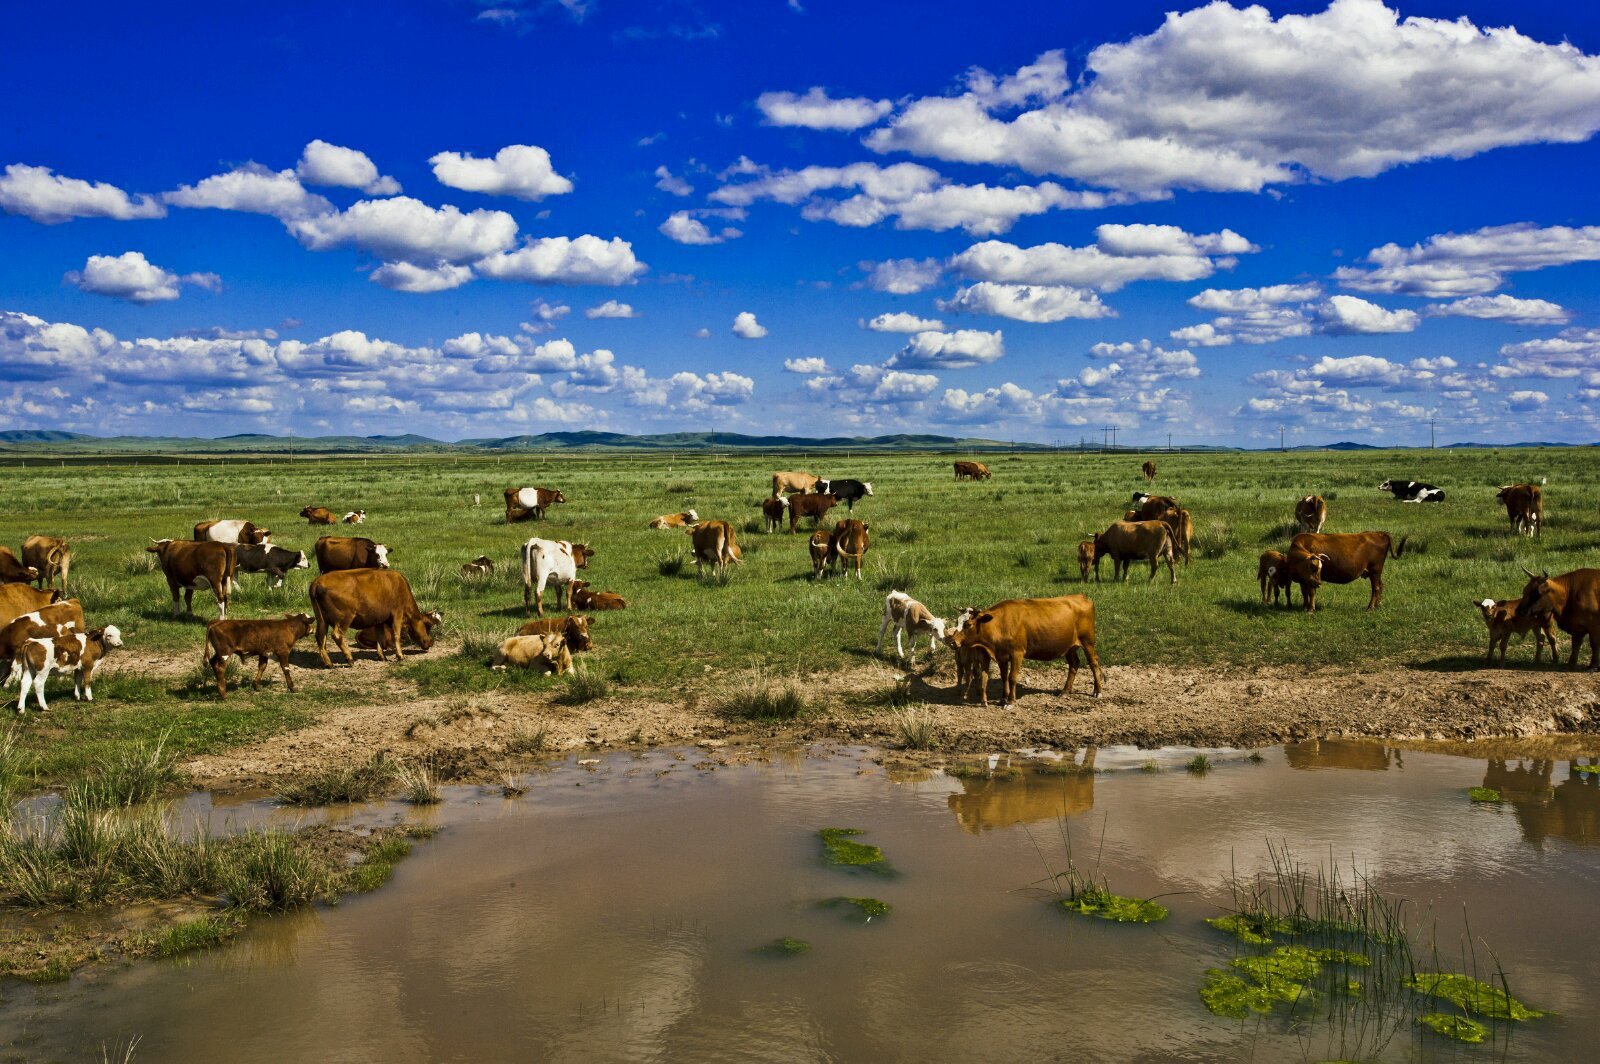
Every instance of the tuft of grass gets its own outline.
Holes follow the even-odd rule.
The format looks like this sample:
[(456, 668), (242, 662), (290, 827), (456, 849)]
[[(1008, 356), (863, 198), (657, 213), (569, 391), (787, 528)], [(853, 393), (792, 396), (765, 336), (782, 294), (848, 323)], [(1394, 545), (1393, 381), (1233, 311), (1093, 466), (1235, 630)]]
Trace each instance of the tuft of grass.
[(933, 717), (925, 708), (906, 708), (897, 711), (894, 716), (894, 732), (902, 748), (924, 751), (937, 748), (937, 731)]
[(343, 880), (339, 871), (317, 857), (302, 839), (284, 832), (251, 830), (218, 842), (216, 883), (232, 907), (250, 911), (277, 911), (295, 908), (320, 900), (332, 900), (340, 891)]
[(1201, 523), (1197, 521), (1192, 544), (1192, 554), (1198, 557), (1208, 559), (1218, 559), (1239, 548), (1242, 543), (1238, 534), (1230, 522), (1218, 519), (1213, 519)]
[(559, 699), (563, 704), (574, 705), (582, 705), (608, 697), (611, 693), (611, 681), (604, 676), (586, 667), (575, 667), (566, 674), (566, 690)]
[(1185, 770), (1196, 775), (1205, 775), (1212, 769), (1213, 765), (1207, 755), (1197, 753), (1185, 763)]
[(135, 742), (98, 757), (91, 763), (89, 779), (82, 784), (86, 798), (101, 808), (129, 807), (149, 801), (165, 790), (180, 783), (182, 778), (175, 765), (175, 758), (167, 746), (167, 732), (152, 742)]
[(9, 810), (12, 799), (22, 790), (25, 780), (31, 776), (35, 759), (23, 749), (17, 738), (16, 731), (13, 726), (0, 735), (0, 816)]
[(670, 483), (664, 490), (666, 494), (692, 494), (694, 490), (694, 486), (691, 482), (681, 481)]
[(489, 662), (502, 640), (495, 635), (483, 631), (469, 630), (463, 634), (462, 639), (455, 652), (455, 657), (461, 660), (476, 662)]
[(400, 764), (395, 771), (395, 779), (400, 788), (402, 798), (409, 803), (415, 805), (429, 805), (438, 804), (442, 799), (440, 788), (434, 774), (425, 763), (409, 761)]
[[(373, 846), (361, 863), (351, 870), (350, 887), (359, 893), (368, 893), (383, 885), (390, 877), (399, 861), (411, 853), (411, 844), (407, 837), (397, 836), (388, 836)], [(414, 829), (410, 833), (412, 837), (428, 837)]]
[(880, 591), (891, 591), (896, 590), (909, 591), (917, 585), (917, 575), (915, 570), (902, 556), (897, 556), (887, 562), (882, 563), (874, 583), (875, 588)]
[(664, 577), (675, 577), (680, 575), (684, 570), (689, 560), (688, 552), (682, 550), (678, 550), (669, 553), (659, 554), (655, 558), (658, 574)]
[(1468, 1017), (1453, 1014), (1429, 1013), (1418, 1017), (1417, 1022), (1440, 1036), (1459, 1042), (1470, 1044), (1482, 1043), (1489, 1031), (1484, 1025)]
[(547, 748), (549, 737), (548, 726), (541, 724), (533, 728), (525, 724), (519, 724), (505, 743), (505, 750), (510, 753), (519, 754), (531, 754), (544, 752)]
[(780, 682), (758, 677), (738, 688), (725, 699), (722, 707), (725, 714), (735, 718), (755, 720), (794, 720), (810, 712), (813, 704), (797, 680), (789, 680)]
[(889, 521), (873, 524), (872, 531), (874, 538), (887, 541), (894, 541), (910, 545), (918, 540), (921, 530), (915, 525), (908, 522)]
[(1144, 761), (1140, 767), (1141, 772), (1148, 774), (1154, 774), (1163, 771), (1158, 760), (1152, 758)]
[(768, 956), (781, 957), (790, 957), (802, 955), (810, 951), (812, 947), (808, 941), (786, 936), (755, 948), (753, 952)]
[(235, 909), (172, 924), (148, 941), (147, 950), (156, 957), (167, 958), (191, 951), (216, 947), (230, 941), (243, 929), (243, 921)]
[(362, 764), (351, 766), (338, 765), (291, 782), (279, 792), (280, 799), (290, 805), (316, 806), (367, 801), (383, 795), (394, 784), (396, 764), (381, 752)]

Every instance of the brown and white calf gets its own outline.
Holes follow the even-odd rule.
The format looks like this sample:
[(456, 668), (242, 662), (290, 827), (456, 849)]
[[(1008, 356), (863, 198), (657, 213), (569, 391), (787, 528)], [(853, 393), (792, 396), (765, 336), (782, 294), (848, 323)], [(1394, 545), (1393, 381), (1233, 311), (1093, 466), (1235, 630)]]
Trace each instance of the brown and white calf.
[(767, 534), (777, 532), (788, 509), (788, 497), (763, 498), (761, 506), (763, 515), (764, 530)]
[(538, 618), (527, 621), (519, 628), (516, 634), (520, 636), (561, 634), (565, 639), (567, 646), (574, 652), (589, 651), (593, 645), (590, 629), (591, 618), (581, 616), (569, 615), (564, 617), (550, 618)]
[(1292, 605), (1292, 579), (1288, 564), (1288, 557), (1281, 552), (1268, 550), (1262, 553), (1259, 560), (1257, 577), (1263, 606), (1270, 602), (1275, 605), (1279, 602), (1281, 596)]
[(991, 668), (995, 660), (992, 651), (979, 639), (975, 628), (969, 626), (960, 628), (950, 633), (946, 640), (953, 652), (956, 664), (956, 689), (963, 702), (970, 701), (975, 688), (982, 706), (987, 707), (987, 685)]
[(654, 530), (665, 530), (681, 528), (698, 523), (699, 519), (696, 511), (691, 509), (679, 513), (660, 515), (649, 522), (648, 528)]
[(35, 695), (40, 711), (49, 709), (45, 697), (45, 684), (51, 672), (72, 672), (74, 676), (74, 699), (92, 702), (92, 681), (101, 661), (111, 649), (123, 646), (120, 631), (113, 625), (87, 631), (69, 630), (53, 635), (44, 635), (28, 640), (16, 656), (14, 668), (20, 667), (21, 690), (19, 695), (18, 713), (26, 713), (29, 691)]
[(493, 575), (495, 568), (493, 560), (486, 555), (480, 555), (479, 557), (461, 567), (460, 572), (461, 577), (465, 579), (485, 578)]
[(343, 523), (354, 524), (363, 524), (367, 513), (364, 509), (347, 512), (342, 519)]
[(627, 609), (627, 601), (620, 595), (613, 592), (597, 592), (589, 590), (587, 582), (582, 580), (573, 580), (570, 584), (570, 604), (573, 609), (589, 611), (602, 611)]
[(911, 653), (907, 661), (914, 661), (918, 636), (927, 635), (930, 656), (934, 654), (939, 643), (946, 639), (946, 625), (944, 620), (933, 615), (925, 606), (902, 591), (891, 591), (886, 598), (884, 612), (875, 653), (881, 653), (886, 635), (892, 625), (895, 630), (897, 657), (906, 658), (906, 652), (901, 640), (905, 634), (910, 633)]
[(821, 579), (828, 560), (832, 534), (830, 530), (820, 529), (812, 533), (809, 542), (809, 551), (815, 579)]
[(207, 626), (202, 658), (213, 669), (220, 697), (226, 698), (226, 676), (228, 663), (235, 655), (242, 660), (249, 656), (257, 657), (257, 668), (252, 687), (257, 691), (270, 658), (279, 664), (288, 692), (295, 690), (288, 666), (290, 654), (295, 644), (310, 632), (315, 622), (312, 616), (304, 614), (286, 614), (280, 619), (242, 619), (213, 621)]
[(337, 523), (338, 519), (336, 514), (324, 507), (308, 505), (300, 511), (300, 516), (307, 519), (309, 524), (316, 525), (332, 525)]
[(510, 666), (521, 668), (533, 668), (543, 673), (564, 674), (572, 668), (571, 653), (563, 636), (559, 634), (542, 635), (521, 635), (511, 637), (503, 641), (493, 654), (491, 669), (502, 670)]
[(507, 523), (533, 519), (543, 519), (547, 507), (558, 504), (563, 504), (567, 501), (561, 491), (539, 487), (506, 488), (504, 494)]
[(1554, 613), (1528, 614), (1518, 615), (1517, 610), (1520, 599), (1496, 601), (1486, 598), (1475, 604), (1479, 609), (1487, 628), (1489, 641), (1487, 659), (1492, 664), (1496, 645), (1500, 652), (1500, 664), (1504, 664), (1508, 641), (1511, 636), (1533, 632), (1536, 640), (1535, 662), (1540, 661), (1545, 643), (1549, 644), (1552, 664), (1557, 664), (1556, 624)]
[(219, 543), (260, 545), (270, 542), (271, 531), (257, 526), (247, 520), (212, 520), (200, 522), (193, 527), (193, 540)]
[(1318, 534), (1322, 532), (1327, 516), (1327, 508), (1325, 500), (1320, 495), (1310, 494), (1297, 501), (1294, 512), (1295, 524), (1300, 531)]

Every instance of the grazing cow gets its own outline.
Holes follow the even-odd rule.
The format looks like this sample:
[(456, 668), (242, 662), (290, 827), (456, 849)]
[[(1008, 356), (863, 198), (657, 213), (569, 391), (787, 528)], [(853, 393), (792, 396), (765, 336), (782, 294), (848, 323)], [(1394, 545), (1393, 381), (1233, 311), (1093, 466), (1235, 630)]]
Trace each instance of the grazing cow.
[(1329, 534), (1299, 533), (1291, 541), (1291, 557), (1296, 550), (1309, 555), (1322, 555), (1321, 583), (1344, 584), (1364, 578), (1369, 580), (1371, 588), (1368, 610), (1375, 609), (1381, 601), (1383, 589), (1382, 574), (1387, 558), (1401, 558), (1407, 540), (1403, 536), (1397, 547), (1393, 545), (1390, 534), (1382, 531)]
[(463, 579), (482, 578), (492, 576), (495, 568), (493, 560), (486, 555), (481, 555), (472, 561), (461, 566), (460, 575)]
[(503, 641), (494, 653), (490, 668), (502, 671), (511, 665), (520, 668), (534, 668), (543, 673), (561, 675), (572, 669), (571, 653), (564, 638), (559, 634), (513, 636)]
[(1302, 498), (1295, 504), (1294, 515), (1295, 525), (1299, 530), (1316, 534), (1322, 532), (1326, 519), (1326, 501), (1319, 495), (1312, 494)]
[(36, 567), (24, 565), (9, 547), (0, 546), (0, 583), (31, 583), (40, 579), (40, 572)]
[(320, 573), (359, 569), (388, 569), (392, 549), (365, 537), (346, 537), (324, 536), (317, 539), (314, 549)]
[(530, 519), (543, 519), (546, 509), (552, 505), (563, 504), (567, 501), (561, 491), (538, 487), (506, 488), (504, 494), (507, 524)]
[(772, 533), (777, 532), (788, 508), (788, 501), (787, 497), (764, 498), (761, 505), (763, 514), (765, 532)]
[(288, 550), (271, 544), (256, 545), (248, 544), (238, 544), (234, 548), (238, 571), (246, 573), (266, 573), (268, 588), (282, 586), (287, 570), (307, 569), (309, 564), (305, 552)]
[(565, 598), (565, 609), (571, 609), (571, 583), (576, 577), (577, 569), (586, 569), (590, 558), (595, 554), (595, 550), (586, 544), (530, 538), (521, 546), (521, 573), (524, 590), (524, 614), (528, 612), (529, 603), (533, 603), (539, 616), (543, 616), (542, 595), (547, 584), (555, 584), (559, 603)]
[(145, 550), (156, 555), (171, 592), (173, 617), (179, 614), (178, 599), (181, 590), (184, 598), (184, 612), (193, 615), (192, 601), (195, 590), (211, 590), (217, 602), (220, 618), (225, 618), (237, 570), (236, 552), (232, 544), (210, 541), (199, 542), (165, 539), (156, 541)]
[(972, 621), (973, 640), (987, 649), (999, 666), (1003, 708), (1016, 704), (1019, 677), (1024, 660), (1055, 660), (1064, 656), (1068, 659), (1068, 674), (1061, 693), (1069, 696), (1079, 668), (1078, 651), (1081, 647), (1089, 662), (1095, 697), (1099, 697), (1102, 686), (1102, 674), (1095, 646), (1095, 608), (1088, 596), (1075, 594), (1058, 597), (1002, 601), (979, 613)]
[(853, 519), (846, 519), (837, 523), (830, 536), (827, 560), (847, 575), (852, 565), (859, 583), (863, 578), (862, 571), (864, 556), (870, 546), (869, 524)]
[(432, 631), (443, 619), (438, 611), (422, 612), (418, 606), (406, 577), (394, 570), (353, 569), (325, 572), (312, 582), (309, 592), (316, 621), (318, 652), (324, 668), (334, 667), (325, 646), (330, 629), (348, 665), (353, 666), (353, 657), (344, 638), (348, 629), (378, 629), (377, 649), (380, 660), (387, 661), (386, 650), (393, 650), (397, 659), (403, 659), (402, 640), (407, 636), (425, 651), (433, 645)]
[(726, 575), (729, 563), (742, 563), (741, 551), (736, 542), (735, 530), (729, 522), (721, 520), (713, 520), (700, 523), (690, 530), (693, 552), (698, 576), (702, 575), (703, 566), (710, 565), (718, 578)]
[(1181, 558), (1186, 566), (1190, 563), (1194, 532), (1190, 512), (1182, 508), (1168, 511), (1160, 520), (1167, 524), (1173, 536), (1174, 550), (1177, 557)]
[(698, 523), (699, 519), (696, 511), (691, 509), (679, 513), (662, 515), (655, 518), (649, 523), (648, 527), (653, 530), (664, 530), (681, 528)]
[(21, 583), (0, 584), (0, 628), (23, 615), (63, 601), (61, 593), (54, 590), (40, 590)]
[(812, 533), (809, 542), (809, 550), (813, 571), (813, 579), (821, 579), (829, 557), (829, 548), (832, 538), (832, 530), (818, 529)]
[(60, 589), (63, 595), (68, 594), (68, 583), (72, 554), (69, 544), (63, 537), (32, 535), (23, 540), (21, 558), (22, 564), (37, 570), (40, 590), (54, 586), (56, 575), (60, 576)]
[(963, 479), (982, 480), (990, 479), (992, 474), (984, 463), (972, 461), (954, 461), (955, 480)]
[(794, 533), (800, 520), (807, 517), (812, 519), (814, 527), (838, 501), (835, 496), (824, 494), (797, 494), (788, 497), (790, 533)]
[(1274, 606), (1279, 602), (1280, 594), (1292, 605), (1291, 581), (1288, 566), (1288, 559), (1282, 552), (1268, 550), (1262, 553), (1259, 560), (1257, 577), (1263, 606), (1271, 602)]
[(897, 657), (906, 659), (906, 652), (902, 643), (904, 634), (910, 633), (911, 651), (909, 662), (914, 662), (917, 639), (921, 634), (928, 637), (930, 657), (935, 653), (938, 645), (946, 639), (946, 627), (943, 619), (933, 616), (925, 606), (902, 591), (893, 591), (887, 594), (882, 622), (875, 652), (881, 654), (885, 637), (891, 626), (895, 628)]
[(323, 507), (308, 505), (300, 511), (300, 516), (307, 519), (310, 525), (332, 525), (338, 522), (337, 514)]
[(1095, 541), (1091, 539), (1079, 542), (1077, 550), (1077, 554), (1080, 571), (1080, 579), (1083, 583), (1088, 581), (1091, 569), (1095, 562)]
[(1547, 572), (1537, 576), (1524, 567), (1529, 579), (1515, 612), (1520, 617), (1551, 615), (1560, 629), (1573, 637), (1567, 668), (1576, 668), (1579, 652), (1585, 637), (1590, 640), (1590, 671), (1600, 667), (1600, 569), (1578, 569), (1551, 579)]
[(343, 518), (343, 523), (354, 524), (363, 524), (365, 520), (366, 514), (365, 510), (355, 510), (345, 514)]
[(803, 471), (781, 471), (772, 473), (772, 497), (776, 498), (786, 494), (801, 494), (812, 493), (819, 478), (813, 474)]
[(1552, 665), (1557, 663), (1558, 648), (1554, 613), (1548, 613), (1519, 616), (1517, 610), (1520, 600), (1497, 601), (1486, 598), (1475, 604), (1479, 609), (1487, 628), (1489, 640), (1487, 660), (1492, 665), (1497, 644), (1500, 651), (1500, 664), (1504, 665), (1508, 641), (1512, 634), (1522, 635), (1532, 630), (1536, 640), (1535, 663), (1540, 661), (1545, 644), (1549, 643)]
[(975, 689), (982, 706), (988, 707), (987, 686), (991, 666), (994, 661), (994, 654), (979, 638), (976, 628), (970, 625), (950, 633), (946, 639), (954, 654), (956, 665), (956, 688), (963, 702), (969, 702)]
[(310, 632), (316, 620), (311, 615), (288, 613), (280, 619), (253, 619), (215, 620), (207, 626), (202, 655), (203, 662), (209, 664), (215, 676), (220, 698), (226, 698), (226, 678), (228, 663), (235, 655), (242, 660), (252, 655), (257, 658), (257, 669), (252, 686), (257, 691), (270, 658), (279, 664), (287, 690), (293, 692), (295, 688), (288, 666), (290, 654), (295, 644)]
[(1391, 492), (1396, 500), (1411, 503), (1444, 502), (1445, 494), (1444, 490), (1433, 485), (1407, 480), (1388, 479), (1378, 486), (1378, 490)]
[(1150, 494), (1145, 492), (1134, 492), (1132, 498), (1133, 513), (1138, 515), (1131, 520), (1147, 521), (1164, 519), (1169, 512), (1180, 510), (1180, 505), (1174, 498)]
[(1094, 538), (1094, 564), (1096, 581), (1099, 582), (1099, 562), (1104, 557), (1112, 557), (1114, 567), (1114, 579), (1125, 580), (1134, 559), (1148, 560), (1150, 568), (1150, 580), (1154, 581), (1160, 560), (1167, 563), (1172, 584), (1177, 582), (1175, 570), (1175, 552), (1171, 528), (1163, 521), (1117, 521)]
[[(1285, 565), (1288, 579), (1300, 587), (1304, 609), (1308, 612), (1315, 612), (1317, 592), (1324, 582), (1324, 569), (1329, 560), (1329, 555), (1318, 553), (1314, 554), (1292, 546)], [(1286, 592), (1286, 602), (1292, 605), (1292, 596)]]
[(1513, 484), (1500, 487), (1496, 497), (1505, 507), (1512, 529), (1516, 532), (1542, 539), (1543, 510), (1541, 486), (1533, 484)]
[(516, 634), (520, 636), (535, 635), (562, 635), (568, 647), (574, 652), (583, 652), (592, 649), (593, 642), (590, 632), (591, 619), (583, 616), (570, 615), (565, 617), (532, 619), (526, 622), (519, 629)]
[(1142, 464), (1141, 471), (1147, 482), (1152, 483), (1156, 476), (1156, 464), (1152, 461), (1147, 460)]
[(219, 543), (260, 545), (269, 542), (271, 534), (270, 530), (258, 527), (249, 521), (239, 520), (212, 520), (198, 523), (194, 526), (193, 537), (194, 541), (206, 541)]
[(588, 611), (603, 611), (627, 609), (627, 602), (621, 595), (613, 592), (597, 592), (588, 590), (589, 585), (584, 580), (573, 580), (570, 584), (570, 600), (572, 609)]
[(872, 497), (874, 493), (870, 482), (848, 479), (819, 479), (813, 493), (833, 495), (837, 501), (845, 503), (853, 513), (853, 503), (864, 497)]
[(72, 671), (74, 675), (74, 699), (93, 702), (92, 681), (101, 661), (110, 650), (123, 646), (119, 630), (114, 626), (109, 625), (86, 632), (79, 630), (63, 630), (54, 635), (44, 635), (28, 640), (19, 652), (13, 667), (20, 672), (21, 688), (18, 705), (18, 713), (25, 713), (30, 688), (36, 696), (41, 711), (49, 709), (45, 699), (45, 684), (50, 673)]

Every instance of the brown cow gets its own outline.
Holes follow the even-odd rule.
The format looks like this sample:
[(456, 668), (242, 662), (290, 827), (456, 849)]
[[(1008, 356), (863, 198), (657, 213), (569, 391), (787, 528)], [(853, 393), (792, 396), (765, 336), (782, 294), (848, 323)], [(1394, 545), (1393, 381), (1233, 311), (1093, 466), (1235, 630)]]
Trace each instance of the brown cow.
[(786, 494), (803, 494), (810, 493), (820, 478), (813, 474), (803, 471), (790, 471), (788, 472), (773, 472), (772, 477), (772, 497), (776, 498)]
[(855, 519), (845, 519), (837, 524), (830, 535), (827, 560), (848, 576), (849, 568), (853, 565), (858, 581), (862, 580), (863, 559), (870, 546), (869, 524)]
[(1167, 563), (1172, 583), (1176, 584), (1175, 553), (1171, 529), (1166, 523), (1158, 520), (1132, 522), (1124, 521), (1114, 522), (1106, 531), (1094, 537), (1094, 564), (1096, 581), (1099, 582), (1099, 562), (1104, 557), (1112, 557), (1114, 567), (1114, 579), (1125, 580), (1134, 559), (1144, 559), (1150, 564), (1150, 581), (1155, 579), (1159, 562), (1163, 560)]
[(993, 476), (985, 464), (973, 461), (954, 461), (955, 480), (965, 479), (982, 480), (989, 479)]
[(741, 551), (736, 542), (735, 532), (729, 521), (713, 520), (700, 523), (690, 530), (695, 561), (698, 576), (702, 575), (703, 565), (711, 565), (718, 577), (725, 576), (729, 563), (742, 563)]
[(184, 600), (184, 612), (193, 615), (192, 599), (195, 590), (211, 590), (218, 604), (220, 618), (225, 618), (237, 571), (237, 561), (232, 544), (209, 541), (198, 542), (164, 539), (155, 542), (145, 550), (156, 555), (167, 581), (172, 597), (172, 614), (179, 615), (178, 600), (181, 589)]
[(493, 575), (495, 568), (493, 560), (488, 555), (481, 555), (472, 561), (461, 566), (459, 575), (464, 579), (472, 579), (488, 577)]
[(1312, 494), (1302, 498), (1295, 504), (1294, 517), (1296, 527), (1305, 532), (1321, 533), (1326, 520), (1326, 501), (1319, 495)]
[(1152, 483), (1156, 476), (1156, 464), (1152, 461), (1147, 460), (1142, 464), (1141, 471), (1147, 482)]
[[(1315, 612), (1317, 592), (1323, 584), (1325, 567), (1330, 557), (1324, 553), (1313, 554), (1292, 545), (1286, 563), (1288, 579), (1301, 588), (1303, 606), (1307, 612)], [(1286, 594), (1286, 600), (1291, 599), (1290, 595)]]
[(545, 635), (514, 636), (504, 640), (496, 650), (491, 661), (491, 669), (502, 670), (510, 666), (522, 668), (534, 668), (543, 673), (561, 675), (573, 668), (570, 649), (561, 634)]
[(516, 633), (518, 636), (561, 634), (572, 651), (579, 652), (591, 650), (593, 643), (590, 630), (591, 619), (587, 617), (570, 615), (565, 617), (533, 619), (523, 624)]
[(1495, 497), (1505, 506), (1512, 531), (1542, 539), (1543, 510), (1541, 486), (1533, 484), (1513, 484), (1501, 487)]
[[(13, 663), (26, 642), (41, 635), (65, 634), (69, 631), (85, 631), (85, 625), (81, 605), (76, 599), (51, 604), (21, 615), (0, 627), (0, 663)], [(8, 686), (18, 678), (19, 672), (13, 667), (11, 677), (4, 682)]]
[(1383, 591), (1382, 574), (1387, 558), (1401, 558), (1407, 541), (1404, 536), (1395, 547), (1389, 533), (1380, 531), (1328, 534), (1299, 533), (1291, 541), (1291, 556), (1297, 550), (1306, 554), (1323, 556), (1321, 583), (1346, 584), (1364, 578), (1370, 580), (1371, 592), (1368, 609), (1376, 609), (1381, 600)]
[(0, 583), (32, 583), (40, 579), (40, 572), (36, 567), (24, 565), (9, 547), (0, 546)]
[(1288, 558), (1281, 552), (1268, 550), (1262, 553), (1259, 560), (1257, 577), (1260, 588), (1262, 605), (1266, 605), (1270, 601), (1275, 605), (1279, 602), (1280, 594), (1292, 605), (1291, 579), (1288, 564)]
[(789, 509), (790, 534), (795, 532), (800, 519), (807, 517), (813, 520), (813, 527), (837, 502), (836, 496), (825, 494), (796, 494), (788, 497)]
[(998, 664), (1002, 689), (1002, 707), (1008, 707), (1016, 703), (1018, 682), (1024, 660), (1055, 660), (1065, 656), (1068, 661), (1068, 674), (1061, 693), (1070, 696), (1079, 667), (1077, 650), (1081, 647), (1089, 662), (1095, 697), (1099, 697), (1102, 687), (1102, 674), (1095, 646), (1095, 608), (1088, 596), (1076, 594), (1060, 597), (1001, 601), (980, 613), (972, 620), (973, 640), (987, 649)]
[(1535, 663), (1539, 662), (1546, 642), (1550, 647), (1552, 665), (1557, 664), (1558, 646), (1555, 630), (1555, 618), (1553, 612), (1520, 616), (1515, 612), (1520, 600), (1497, 601), (1486, 598), (1474, 604), (1479, 609), (1488, 630), (1489, 643), (1486, 661), (1493, 663), (1496, 645), (1500, 650), (1500, 663), (1504, 665), (1508, 641), (1511, 635), (1533, 632), (1536, 640)]
[(1523, 568), (1530, 578), (1516, 609), (1517, 616), (1552, 615), (1560, 629), (1573, 637), (1568, 668), (1576, 668), (1580, 648), (1586, 636), (1590, 642), (1590, 671), (1600, 667), (1600, 569), (1578, 569), (1551, 579), (1547, 572), (1537, 576)]
[(1095, 546), (1094, 539), (1079, 542), (1077, 550), (1077, 554), (1080, 571), (1080, 579), (1083, 583), (1088, 581), (1091, 569), (1095, 561)]
[(538, 487), (506, 488), (504, 494), (507, 523), (543, 518), (547, 507), (558, 504), (563, 504), (567, 501), (560, 490)]
[(777, 533), (788, 507), (788, 499), (784, 497), (764, 498), (761, 505), (764, 521), (764, 530), (768, 533)]
[(831, 530), (819, 529), (812, 533), (808, 544), (814, 579), (821, 579), (828, 560), (830, 543), (832, 538)]
[(1146, 521), (1163, 519), (1171, 512), (1180, 509), (1180, 504), (1172, 497), (1153, 495), (1143, 492), (1135, 492), (1132, 499), (1132, 511), (1136, 516), (1130, 520)]
[(994, 660), (992, 652), (978, 637), (976, 629), (970, 626), (955, 630), (948, 635), (945, 641), (952, 649), (956, 664), (956, 688), (963, 702), (970, 701), (973, 691), (977, 692), (981, 705), (988, 707), (987, 686), (990, 668)]
[(211, 520), (198, 523), (193, 527), (193, 540), (233, 544), (245, 544), (260, 545), (270, 542), (271, 531), (257, 526), (247, 520)]
[(402, 634), (410, 637), (424, 650), (430, 649), (433, 642), (432, 629), (443, 620), (438, 611), (421, 612), (406, 578), (395, 570), (354, 569), (322, 573), (310, 585), (310, 595), (316, 620), (318, 651), (324, 667), (333, 668), (325, 646), (330, 628), (349, 665), (353, 665), (353, 658), (345, 641), (345, 633), (352, 627), (359, 629), (378, 628), (381, 634), (377, 647), (380, 660), (387, 660), (386, 649), (392, 649), (397, 659), (403, 659)]
[(72, 554), (69, 544), (63, 537), (32, 535), (23, 540), (21, 557), (23, 565), (37, 569), (39, 588), (44, 589), (54, 586), (55, 578), (59, 573), (61, 583), (60, 589), (63, 595), (68, 594), (68, 583)]
[(291, 692), (295, 689), (288, 666), (290, 654), (296, 642), (311, 631), (315, 620), (311, 615), (290, 613), (279, 619), (216, 620), (208, 624), (202, 650), (202, 661), (209, 664), (215, 676), (220, 698), (226, 698), (226, 678), (228, 662), (235, 656), (242, 660), (253, 655), (257, 657), (257, 669), (252, 686), (257, 691), (270, 658), (279, 664), (287, 690)]
[(627, 608), (627, 602), (621, 595), (613, 592), (597, 592), (588, 590), (588, 582), (581, 580), (572, 580), (569, 590), (571, 608), (579, 610), (598, 611), (619, 610)]
[(40, 609), (63, 600), (63, 596), (56, 590), (40, 590), (21, 583), (0, 584), (0, 628), (21, 616)]
[(664, 530), (680, 528), (698, 523), (699, 519), (696, 511), (692, 509), (680, 513), (661, 515), (649, 522), (648, 528), (655, 530)]
[(1189, 511), (1181, 508), (1169, 511), (1160, 520), (1167, 524), (1173, 537), (1175, 555), (1183, 561), (1186, 566), (1190, 563), (1194, 533), (1192, 520)]
[(308, 505), (300, 511), (300, 516), (307, 519), (310, 525), (333, 525), (339, 522), (335, 513), (323, 507)]
[(362, 569), (388, 569), (391, 549), (368, 538), (356, 537), (323, 536), (317, 540), (314, 550), (320, 572)]

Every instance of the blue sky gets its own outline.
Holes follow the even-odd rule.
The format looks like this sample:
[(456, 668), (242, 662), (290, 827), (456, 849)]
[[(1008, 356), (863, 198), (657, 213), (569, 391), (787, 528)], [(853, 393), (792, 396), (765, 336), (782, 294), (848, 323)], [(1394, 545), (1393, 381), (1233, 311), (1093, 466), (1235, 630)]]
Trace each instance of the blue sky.
[(1097, 439), (1111, 425), (1124, 443), (1329, 442), (1426, 443), (1432, 417), (1441, 442), (1600, 439), (1600, 225), (1592, 194), (1600, 156), (1600, 16), (1590, 4), (1332, 3), (1221, 4), (922, 3), (442, 0), (388, 5), (217, 5), (158, 16), (120, 4), (10, 10), (14, 48), (0, 74), (0, 427), (156, 434), (418, 432), (447, 439), (590, 427), (633, 432), (703, 429), (819, 435), (923, 431), (1031, 440)]

